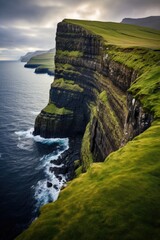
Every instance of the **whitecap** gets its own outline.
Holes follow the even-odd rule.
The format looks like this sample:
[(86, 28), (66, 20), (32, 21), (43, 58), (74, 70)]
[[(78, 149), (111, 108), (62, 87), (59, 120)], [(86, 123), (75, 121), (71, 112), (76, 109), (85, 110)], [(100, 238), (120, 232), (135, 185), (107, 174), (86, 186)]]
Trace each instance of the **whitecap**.
[(44, 138), (38, 135), (34, 136), (33, 137), (34, 141), (39, 142), (41, 143), (50, 145), (54, 143), (57, 143), (61, 145), (67, 146), (68, 144), (68, 138)]
[(31, 144), (27, 142), (22, 142), (24, 141), (20, 142), (17, 144), (17, 146), (19, 149), (28, 151), (32, 151), (32, 144)]
[(21, 138), (30, 139), (32, 139), (33, 138), (35, 142), (38, 142), (44, 144), (50, 145), (54, 143), (58, 143), (59, 145), (63, 145), (64, 147), (68, 146), (68, 138), (44, 138), (39, 135), (34, 136), (33, 134), (34, 128), (30, 128), (29, 130), (23, 131), (24, 130), (20, 131), (16, 131), (15, 133), (18, 137), (18, 140), (21, 140)]
[(0, 153), (0, 159), (2, 157), (2, 153)]
[(36, 116), (41, 112), (37, 111), (30, 111), (31, 114), (35, 116)]
[(19, 139), (21, 138), (19, 137), (28, 138), (33, 138), (33, 130), (35, 129), (31, 128), (29, 130), (25, 131), (16, 131), (15, 134), (18, 135)]

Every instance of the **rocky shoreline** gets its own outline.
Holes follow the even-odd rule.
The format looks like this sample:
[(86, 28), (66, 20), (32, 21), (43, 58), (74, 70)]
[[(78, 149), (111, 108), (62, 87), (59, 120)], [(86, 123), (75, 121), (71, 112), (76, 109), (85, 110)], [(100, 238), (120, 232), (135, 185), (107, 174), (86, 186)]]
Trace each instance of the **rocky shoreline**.
[[(69, 149), (62, 153), (57, 160), (51, 160), (50, 162), (50, 166), (49, 171), (54, 174), (57, 179), (61, 182), (62, 180), (62, 175), (66, 177), (65, 178), (67, 182), (73, 179), (76, 175), (75, 176), (75, 171), (80, 165), (79, 161), (80, 157), (80, 154), (82, 137), (78, 136), (80, 137), (77, 137), (69, 139)], [(48, 179), (47, 183), (47, 187), (49, 188), (53, 187), (54, 189), (58, 191), (59, 189), (57, 185), (56, 184), (52, 184)], [(61, 189), (62, 189), (66, 187), (66, 183), (64, 180)], [(76, 165), (75, 163), (76, 161)]]

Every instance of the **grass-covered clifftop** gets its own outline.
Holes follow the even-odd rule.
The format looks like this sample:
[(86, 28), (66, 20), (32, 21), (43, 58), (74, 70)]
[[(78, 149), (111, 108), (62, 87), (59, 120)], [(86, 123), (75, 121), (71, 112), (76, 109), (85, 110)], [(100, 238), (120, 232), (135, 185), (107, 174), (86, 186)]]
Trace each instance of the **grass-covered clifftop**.
[(111, 22), (88, 21), (84, 20), (77, 20), (65, 19), (64, 21), (68, 23), (75, 24), (81, 26), (89, 31), (94, 34), (101, 36), (107, 44), (116, 45), (116, 46), (125, 47), (130, 47), (134, 46), (152, 48), (156, 49), (160, 49), (160, 33), (158, 30), (154, 30), (150, 28), (146, 28), (139, 26), (132, 25), (126, 24), (122, 24)]
[[(108, 240), (156, 240), (160, 239), (160, 173), (160, 90), (160, 56), (159, 52), (160, 44), (160, 32), (145, 28), (121, 24), (95, 22), (72, 20), (64, 20), (70, 24), (75, 24), (81, 26), (91, 32), (102, 37), (105, 42), (105, 46), (103, 55), (113, 61), (136, 71), (138, 77), (132, 84), (128, 91), (131, 93), (136, 100), (140, 101), (145, 110), (153, 114), (153, 121), (151, 125), (147, 130), (119, 149), (108, 156), (103, 163), (92, 163), (92, 156), (89, 145), (90, 131), (91, 126), (88, 123), (82, 144), (82, 148), (83, 158), (87, 158), (84, 167), (89, 169), (86, 173), (80, 174), (81, 169), (77, 169), (77, 178), (68, 183), (68, 185), (61, 193), (58, 200), (41, 208), (41, 213), (38, 219), (33, 222), (29, 228), (16, 239), (21, 240), (62, 240), (73, 240), (77, 239), (82, 240)], [(108, 104), (108, 98), (105, 91), (99, 95), (99, 100), (106, 104), (106, 109), (109, 109)], [(93, 115), (99, 114), (94, 105), (92, 109)]]

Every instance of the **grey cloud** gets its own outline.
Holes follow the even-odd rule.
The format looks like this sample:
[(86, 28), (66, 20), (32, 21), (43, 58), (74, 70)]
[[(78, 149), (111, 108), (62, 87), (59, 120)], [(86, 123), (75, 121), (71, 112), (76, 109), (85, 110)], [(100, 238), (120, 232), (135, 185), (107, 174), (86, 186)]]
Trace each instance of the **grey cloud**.
[[(21, 0), (11, 0), (13, 1), (0, 0), (0, 24), (9, 26), (21, 22), (21, 24), (38, 25), (44, 25), (51, 21), (51, 22), (55, 19), (62, 19), (67, 16), (71, 18), (74, 13), (78, 14), (80, 18), (89, 18), (90, 15), (98, 10), (100, 11), (99, 20), (111, 20), (120, 21), (122, 16), (125, 17), (129, 17), (134, 14), (136, 16), (141, 14), (142, 18), (146, 11), (152, 10), (151, 15), (154, 15), (154, 10), (160, 9), (160, 1), (158, 0), (123, 0), (80, 0), (62, 0), (58, 1), (52, 0), (29, 0), (25, 1)], [(79, 8), (82, 6), (87, 8)]]
[(29, 30), (22, 31), (22, 29), (10, 28), (0, 28), (0, 46), (1, 48), (5, 48), (24, 47), (24, 46), (41, 48), (45, 48), (46, 45), (48, 48), (53, 47), (54, 41), (54, 33), (52, 28), (50, 29), (51, 28), (43, 29), (45, 28), (40, 28)]
[(122, 18), (127, 17), (142, 17), (152, 15), (159, 15), (160, 4), (160, 0), (89, 0), (22, 0), (0, 0), (0, 48), (7, 48), (9, 52), (12, 48), (21, 48), (26, 49), (32, 47), (43, 49), (48, 49), (54, 47), (54, 43), (56, 27), (57, 23), (65, 18), (79, 18), (92, 19), (104, 21), (121, 21)]
[(50, 8), (52, 7), (46, 6), (42, 7), (37, 5), (35, 5), (34, 1), (19, 1), (21, 0), (5, 1), (1, 0), (0, 2), (1, 6), (0, 11), (0, 24), (3, 25), (5, 24), (6, 25), (16, 24), (21, 21), (21, 23), (33, 24), (33, 25), (38, 24), (38, 25), (47, 22), (47, 18), (49, 20), (50, 18), (54, 16), (55, 13), (60, 12), (61, 12), (61, 8), (57, 6)]
[[(118, 20), (119, 21), (123, 18), (127, 17), (131, 17), (135, 18), (148, 16), (157, 14), (157, 11), (159, 9), (159, 15), (160, 13), (160, 1), (158, 0), (129, 0), (131, 1), (125, 0), (113, 0), (115, 1), (110, 0), (109, 1), (105, 1), (103, 5), (104, 6), (102, 10), (102, 17), (104, 21), (104, 16), (112, 19), (114, 21)], [(109, 15), (105, 15), (105, 10), (107, 10), (107, 14)]]

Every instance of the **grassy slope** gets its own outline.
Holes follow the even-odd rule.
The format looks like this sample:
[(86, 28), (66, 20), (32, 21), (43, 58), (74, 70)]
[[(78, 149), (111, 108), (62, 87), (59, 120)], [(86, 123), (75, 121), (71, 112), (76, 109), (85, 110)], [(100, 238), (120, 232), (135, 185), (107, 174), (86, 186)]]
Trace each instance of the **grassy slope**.
[[(28, 240), (30, 239), (39, 240), (43, 239), (48, 240), (54, 239), (61, 240), (73, 240), (78, 239), (95, 240), (99, 239), (120, 240), (151, 240), (156, 240), (160, 239), (160, 193), (159, 189), (160, 185), (160, 123), (159, 118), (160, 106), (159, 102), (160, 98), (159, 88), (160, 80), (159, 62), (155, 59), (154, 63), (145, 58), (144, 62), (138, 58), (136, 64), (131, 66), (142, 73), (136, 81), (131, 87), (130, 91), (134, 94), (136, 98), (139, 98), (144, 106), (153, 112), (156, 120), (153, 122), (151, 127), (133, 140), (127, 143), (124, 147), (109, 155), (104, 163), (93, 163), (87, 173), (81, 175), (68, 184), (68, 187), (62, 191), (58, 201), (48, 204), (42, 208), (40, 217), (22, 234), (16, 239), (21, 240)], [(127, 64), (131, 64), (135, 56), (135, 52), (132, 57), (125, 53), (121, 50), (115, 54), (117, 49), (111, 49), (110, 54), (120, 62), (123, 61)], [(144, 40), (151, 48), (156, 48), (155, 40)], [(113, 44), (123, 43), (118, 34), (118, 39), (113, 38)], [(131, 36), (133, 33), (133, 27), (129, 24), (127, 31), (131, 28)], [(124, 44), (125, 47), (130, 45), (130, 36), (128, 42)], [(134, 44), (139, 46), (136, 37)], [(122, 24), (117, 25), (120, 32)], [(112, 38), (110, 30), (108, 38)], [(89, 22), (92, 26), (95, 22)], [(105, 101), (103, 94), (101, 98)], [(79, 23), (84, 25), (84, 21)]]
[(40, 66), (36, 68), (38, 69), (42, 69), (45, 68), (50, 70), (50, 71), (54, 73), (54, 54), (51, 52), (47, 53), (41, 54), (40, 55), (32, 57), (27, 63), (28, 67), (30, 65), (38, 65)]
[(129, 47), (133, 46), (146, 47), (159, 49), (160, 47), (160, 31), (133, 25), (126, 24), (122, 24), (110, 22), (105, 22), (78, 20), (74, 20), (66, 19), (65, 21), (69, 23), (76, 24), (77, 24), (85, 28), (95, 34), (103, 37), (107, 44), (115, 45), (123, 47)]
[(119, 240), (123, 239), (136, 240), (150, 239), (155, 240), (160, 238), (159, 224), (160, 208), (160, 194), (159, 190), (160, 178), (160, 150), (159, 146), (160, 124), (156, 124), (129, 143), (117, 152), (113, 153), (106, 159), (105, 163), (94, 163), (87, 173), (81, 175), (76, 179), (72, 181), (66, 189), (62, 191), (58, 201), (44, 206), (41, 210), (41, 214), (38, 220), (32, 223), (31, 227), (18, 238), (24, 240), (31, 239), (38, 240), (61, 239), (65, 240), (86, 239), (108, 239)]

